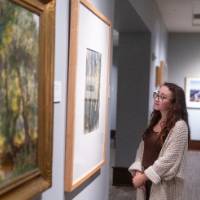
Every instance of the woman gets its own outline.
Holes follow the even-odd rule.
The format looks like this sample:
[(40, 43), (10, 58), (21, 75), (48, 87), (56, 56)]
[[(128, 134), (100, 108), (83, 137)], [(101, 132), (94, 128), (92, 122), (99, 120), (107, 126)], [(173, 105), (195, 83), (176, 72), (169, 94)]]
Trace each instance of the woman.
[(188, 122), (188, 118), (185, 100), (185, 95), (183, 89), (172, 83), (164, 83), (160, 88), (158, 92), (154, 93), (154, 109), (152, 113), (150, 123), (143, 135), (143, 137), (136, 154), (135, 162), (129, 167), (129, 171), (131, 172), (133, 177), (132, 181), (135, 188), (137, 188), (137, 200), (183, 200), (184, 172), (184, 165), (186, 154), (188, 147), (188, 135), (189, 129)]

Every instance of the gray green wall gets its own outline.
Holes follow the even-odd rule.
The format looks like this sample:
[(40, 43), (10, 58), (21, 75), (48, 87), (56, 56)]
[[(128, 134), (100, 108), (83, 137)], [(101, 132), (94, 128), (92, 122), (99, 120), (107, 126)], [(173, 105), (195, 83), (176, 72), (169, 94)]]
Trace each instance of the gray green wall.
[[(152, 111), (152, 106), (153, 102), (152, 98), (152, 94), (155, 89), (155, 70), (157, 65), (159, 65), (161, 60), (166, 61), (167, 53), (167, 40), (168, 40), (166, 28), (163, 22), (157, 6), (153, 0), (129, 0), (134, 9), (140, 17), (146, 27), (145, 33), (141, 32), (136, 33), (132, 32), (126, 33), (120, 33), (119, 39), (118, 56), (118, 65), (117, 63), (118, 71), (117, 112), (117, 140), (115, 166), (120, 167), (128, 167), (134, 159), (137, 147), (142, 134), (148, 123), (149, 116)], [(155, 59), (152, 58), (154, 54)]]
[[(185, 78), (188, 77), (195, 77), (193, 78), (199, 77), (200, 79), (200, 34), (198, 33), (170, 33), (169, 36), (168, 60), (169, 80), (171, 82), (173, 82), (179, 85), (184, 88), (185, 88)], [(200, 140), (199, 131), (200, 133), (200, 127), (199, 123), (200, 115), (200, 110), (198, 109), (188, 109), (189, 119), (191, 131), (191, 136), (192, 138)]]
[[(69, 0), (56, 0), (56, 30), (55, 53), (55, 80), (62, 82), (62, 102), (54, 105), (54, 123), (53, 158), (53, 180), (52, 187), (34, 199), (35, 200), (108, 200), (109, 180), (109, 136), (107, 141), (106, 156), (107, 162), (102, 168), (100, 172), (81, 187), (71, 193), (64, 193), (64, 168), (65, 146), (65, 137), (66, 113), (67, 73), (68, 60), (69, 20)], [(130, 0), (143, 20), (147, 25), (151, 33), (151, 51), (156, 54), (157, 59), (153, 61), (150, 61), (149, 78), (147, 78), (147, 73), (145, 73), (145, 79), (150, 82), (145, 84), (145, 91), (149, 86), (149, 94), (154, 90), (154, 73), (156, 64), (159, 63), (160, 59), (165, 59), (166, 55), (165, 51), (167, 38), (164, 25), (160, 22), (160, 15), (152, 15), (151, 9), (153, 4), (153, 10), (155, 3), (151, 0)], [(105, 15), (113, 22), (113, 18), (114, 0), (91, 0), (92, 3)], [(129, 144), (134, 156), (135, 151), (134, 149), (137, 145), (138, 139), (135, 139), (134, 134), (140, 134), (138, 133), (130, 133), (130, 139), (133, 138), (133, 143)], [(144, 117), (146, 120), (146, 113), (141, 113)], [(147, 102), (143, 105), (147, 110)], [(139, 116), (134, 116), (133, 120), (138, 117)], [(141, 87), (137, 80), (138, 87)], [(125, 162), (128, 164), (129, 160)], [(151, 100), (149, 104), (151, 104)]]

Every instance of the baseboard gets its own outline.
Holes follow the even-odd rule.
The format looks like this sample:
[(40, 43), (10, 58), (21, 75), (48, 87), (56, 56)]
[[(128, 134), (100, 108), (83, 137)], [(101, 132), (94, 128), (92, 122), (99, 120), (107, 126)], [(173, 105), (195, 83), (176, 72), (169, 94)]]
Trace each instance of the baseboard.
[(199, 151), (200, 149), (200, 141), (198, 141), (190, 140), (189, 143), (188, 149), (191, 150), (195, 150)]
[(116, 130), (112, 129), (110, 131), (110, 138), (115, 140), (116, 138)]
[(128, 172), (128, 168), (122, 167), (113, 167), (113, 186), (132, 186), (132, 177), (130, 173)]

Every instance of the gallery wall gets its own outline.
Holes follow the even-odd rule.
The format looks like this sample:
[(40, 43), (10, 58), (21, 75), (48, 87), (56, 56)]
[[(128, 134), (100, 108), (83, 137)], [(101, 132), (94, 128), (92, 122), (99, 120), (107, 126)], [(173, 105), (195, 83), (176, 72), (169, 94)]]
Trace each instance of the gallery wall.
[(134, 0), (129, 0), (129, 1), (146, 27), (142, 29), (149, 31), (133, 33), (120, 33), (119, 40), (118, 65), (118, 86), (117, 109), (117, 138), (115, 166), (120, 167), (127, 167), (130, 165), (134, 158), (139, 141), (144, 130), (147, 125), (150, 114), (152, 111), (152, 105), (153, 103), (152, 94), (155, 89), (155, 70), (157, 65), (160, 65), (161, 60), (166, 62), (167, 50), (167, 33), (166, 28), (163, 22), (157, 6), (154, 1), (144, 0), (140, 1)]
[(62, 96), (61, 102), (54, 104), (54, 120), (53, 127), (54, 125), (53, 132), (53, 169), (52, 178), (53, 178), (52, 187), (34, 199), (39, 200), (65, 200), (64, 193), (64, 167), (65, 145), (65, 139), (66, 109), (66, 96), (67, 92), (66, 87), (67, 79), (68, 45), (68, 33), (69, 29), (68, 28), (69, 24), (68, 19), (69, 21), (69, 1), (63, 0), (57, 0), (56, 3), (56, 17), (55, 40), (55, 73), (54, 77), (55, 81), (59, 81), (62, 86), (61, 90)]
[(112, 130), (116, 130), (116, 126), (117, 110), (117, 95), (118, 79), (118, 75), (117, 58), (117, 47), (114, 47), (113, 50), (113, 61), (110, 74), (110, 129)]
[[(71, 193), (64, 193), (64, 173), (65, 151), (65, 138), (66, 132), (65, 128), (66, 124), (66, 106), (67, 100), (66, 96), (67, 92), (67, 80), (68, 50), (69, 28), (69, 0), (58, 0), (56, 7), (56, 30), (55, 53), (55, 80), (61, 82), (62, 88), (62, 100), (60, 103), (54, 104), (54, 132), (53, 155), (53, 180), (52, 187), (42, 194), (35, 198), (35, 200), (76, 200), (84, 200), (88, 199), (103, 200), (108, 200), (109, 180), (109, 171), (108, 167), (109, 163), (109, 141), (107, 142), (107, 146), (106, 148), (108, 152), (106, 152), (107, 157), (106, 158), (107, 162), (97, 174), (76, 190)], [(92, 0), (91, 3), (101, 12), (112, 21), (113, 19), (113, 0), (108, 1), (106, 0)]]
[[(169, 36), (168, 60), (169, 80), (171, 82), (173, 82), (179, 85), (185, 89), (185, 78), (188, 77), (190, 78), (195, 77), (200, 77), (200, 34), (198, 33), (170, 33)], [(190, 109), (192, 108), (188, 109), (189, 117), (189, 121), (191, 130), (192, 138), (200, 140), (199, 134), (200, 130), (199, 120), (200, 116), (200, 110), (198, 109)]]
[[(168, 36), (166, 28), (158, 7), (154, 0), (129, 0), (129, 1), (135, 9), (138, 14), (141, 18), (150, 31), (151, 33), (151, 54), (152, 58), (155, 57), (151, 61), (150, 72), (149, 97), (149, 114), (151, 113), (152, 109), (153, 100), (152, 99), (152, 94), (155, 89), (155, 68), (160, 65), (160, 61), (162, 61), (166, 62), (167, 58), (167, 50)], [(168, 69), (165, 69), (166, 73)], [(165, 78), (167, 79), (167, 74)], [(167, 68), (167, 64), (166, 67)]]
[[(60, 103), (54, 104), (54, 125), (53, 160), (53, 178), (52, 187), (48, 190), (34, 199), (39, 200), (84, 200), (88, 199), (103, 200), (108, 200), (109, 180), (109, 137), (108, 137), (106, 157), (107, 161), (106, 163), (99, 173), (88, 181), (82, 186), (73, 192), (71, 193), (64, 193), (64, 175), (65, 139), (66, 131), (65, 133), (66, 119), (66, 104), (67, 100), (66, 96), (67, 92), (67, 72), (68, 58), (69, 22), (69, 0), (58, 0), (56, 7), (56, 30), (55, 53), (55, 80), (61, 82), (62, 88), (62, 99)], [(165, 59), (165, 44), (166, 38), (165, 29), (162, 24), (158, 21), (159, 15), (154, 16), (154, 18), (151, 17), (152, 13), (149, 11), (153, 8), (147, 6), (142, 9), (143, 5), (149, 4), (149, 0), (140, 1), (136, 1), (132, 0), (133, 6), (134, 4), (138, 12), (143, 18), (152, 20), (153, 26), (149, 25), (148, 26), (152, 27), (151, 34), (151, 51), (156, 54), (156, 61), (152, 62), (149, 72), (154, 71), (155, 62), (159, 62), (160, 58)], [(113, 22), (113, 11), (114, 7), (113, 5), (114, 1), (100, 0), (91, 0), (92, 3), (106, 16)], [(153, 90), (154, 78), (150, 76), (150, 90)], [(133, 142), (133, 146), (138, 144)], [(152, 0), (151, 3), (154, 4)]]
[(136, 145), (133, 145), (138, 143), (145, 125), (147, 124), (148, 116), (148, 100), (149, 80), (150, 58), (150, 48), (151, 38), (149, 32), (145, 33), (142, 33), (120, 33), (118, 51), (118, 80), (117, 103), (117, 133), (116, 137), (117, 141), (116, 148), (116, 166), (121, 167), (127, 167), (130, 163), (133, 158), (133, 155), (136, 150)]

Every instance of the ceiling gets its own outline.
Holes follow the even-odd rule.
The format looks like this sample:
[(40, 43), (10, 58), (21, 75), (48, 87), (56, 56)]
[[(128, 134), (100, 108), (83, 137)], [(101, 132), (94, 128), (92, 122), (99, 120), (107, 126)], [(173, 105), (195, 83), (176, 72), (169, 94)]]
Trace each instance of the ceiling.
[[(200, 32), (200, 0), (155, 0), (157, 3), (163, 19), (167, 28), (168, 32)], [(193, 14), (197, 14), (198, 19), (193, 20)]]

